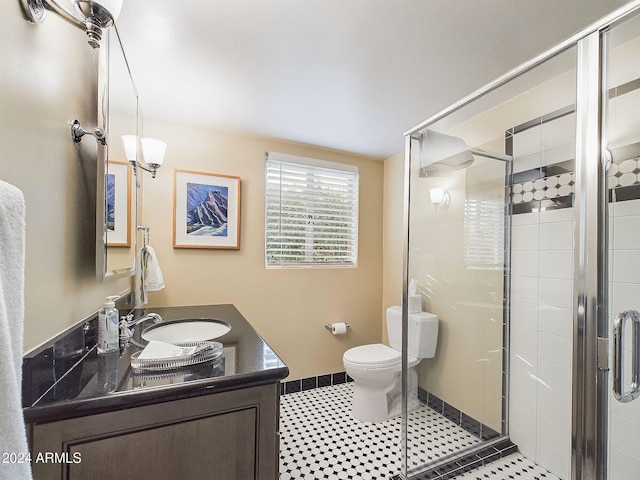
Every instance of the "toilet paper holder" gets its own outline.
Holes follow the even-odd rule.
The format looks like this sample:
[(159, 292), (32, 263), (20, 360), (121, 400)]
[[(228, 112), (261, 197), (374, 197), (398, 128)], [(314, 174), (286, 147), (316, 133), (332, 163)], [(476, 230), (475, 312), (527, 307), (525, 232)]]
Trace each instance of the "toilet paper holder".
[[(330, 331), (332, 330), (332, 324), (328, 324), (328, 323), (324, 325), (325, 328)], [(345, 322), (346, 328), (350, 328), (350, 324), (346, 323)]]

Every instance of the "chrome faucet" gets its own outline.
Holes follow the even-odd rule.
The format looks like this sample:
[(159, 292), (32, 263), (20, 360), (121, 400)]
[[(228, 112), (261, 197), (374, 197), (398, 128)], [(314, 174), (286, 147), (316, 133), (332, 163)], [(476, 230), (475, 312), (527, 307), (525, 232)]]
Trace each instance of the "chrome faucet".
[(125, 316), (126, 324), (127, 328), (133, 328), (138, 325), (148, 320), (154, 319), (154, 324), (160, 323), (163, 319), (159, 314), (155, 313), (150, 313), (146, 315), (137, 319), (132, 319), (133, 315), (132, 314)]
[(132, 318), (134, 314), (130, 313), (127, 315), (121, 317), (120, 325), (120, 332), (119, 337), (121, 346), (125, 346), (129, 341), (133, 335), (133, 331), (136, 326), (149, 320), (152, 320), (155, 325), (163, 320), (159, 314), (155, 313), (149, 313), (137, 319)]

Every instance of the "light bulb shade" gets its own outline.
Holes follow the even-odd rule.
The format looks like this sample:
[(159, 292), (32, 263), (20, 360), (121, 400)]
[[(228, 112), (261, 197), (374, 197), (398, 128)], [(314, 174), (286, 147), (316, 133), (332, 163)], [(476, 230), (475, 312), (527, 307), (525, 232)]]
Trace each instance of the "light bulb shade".
[(122, 138), (123, 143), (126, 157), (128, 161), (133, 162), (137, 161), (138, 139), (136, 135), (123, 135)]
[(93, 3), (99, 5), (110, 13), (111, 16), (114, 21), (119, 17), (122, 8), (123, 0), (93, 0)]
[(147, 164), (151, 164), (160, 166), (163, 162), (167, 144), (159, 140), (151, 138), (143, 138), (139, 141), (141, 141), (144, 159)]
[[(109, 15), (114, 22), (118, 17), (122, 8), (123, 0), (72, 0), (77, 11), (81, 13), (86, 18), (93, 16), (95, 16), (101, 20), (103, 28), (110, 26)], [(104, 15), (106, 10), (108, 15)]]

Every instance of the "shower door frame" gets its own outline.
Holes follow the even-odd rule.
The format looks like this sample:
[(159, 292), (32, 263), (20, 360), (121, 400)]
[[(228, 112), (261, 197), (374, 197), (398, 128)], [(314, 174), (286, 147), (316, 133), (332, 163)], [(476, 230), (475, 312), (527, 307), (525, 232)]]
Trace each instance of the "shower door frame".
[(411, 140), (418, 132), (576, 45), (578, 49), (576, 75), (577, 88), (576, 103), (576, 156), (574, 212), (574, 289), (572, 387), (571, 480), (606, 480), (608, 471), (608, 362), (609, 350), (607, 320), (608, 294), (607, 290), (608, 246), (606, 223), (607, 196), (601, 192), (606, 188), (606, 173), (603, 169), (601, 137), (602, 107), (603, 31), (640, 10), (640, 0), (634, 0), (540, 55), (509, 72), (405, 132), (404, 201), (404, 271), (402, 301), (403, 328), (402, 383), (404, 401), (402, 415), (402, 476), (408, 479), (407, 462), (407, 352), (408, 314), (410, 161)]
[(606, 173), (602, 170), (601, 133), (601, 120), (602, 116), (601, 95), (602, 50), (601, 33), (610, 23), (578, 41), (576, 117), (576, 144), (574, 218), (574, 302), (572, 378), (572, 427), (571, 476), (573, 480), (594, 480), (607, 478), (607, 446), (608, 378), (607, 307), (608, 303), (607, 278), (608, 259)]

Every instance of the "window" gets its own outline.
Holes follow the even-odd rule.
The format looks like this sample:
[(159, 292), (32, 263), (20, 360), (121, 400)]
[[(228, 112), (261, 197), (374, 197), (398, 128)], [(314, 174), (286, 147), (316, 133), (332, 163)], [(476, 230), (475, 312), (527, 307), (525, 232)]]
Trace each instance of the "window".
[(502, 269), (504, 264), (504, 201), (494, 198), (490, 198), (469, 196), (465, 201), (464, 221), (465, 225), (465, 246), (464, 255), (466, 264), (471, 268), (484, 269)]
[(355, 266), (357, 262), (359, 177), (357, 167), (349, 165), (269, 152), (266, 159), (265, 184), (265, 254), (267, 267), (288, 266)]

